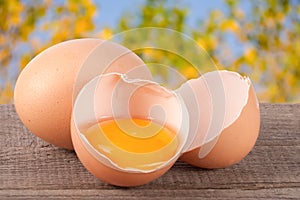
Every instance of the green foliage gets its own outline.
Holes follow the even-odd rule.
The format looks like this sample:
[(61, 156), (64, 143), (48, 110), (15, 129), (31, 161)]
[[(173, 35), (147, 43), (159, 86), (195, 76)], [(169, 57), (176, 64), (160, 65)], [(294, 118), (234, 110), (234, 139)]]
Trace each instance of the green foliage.
[[(17, 65), (21, 71), (31, 59), (37, 54), (46, 48), (52, 45), (68, 39), (70, 39), (88, 36), (88, 33), (94, 29), (93, 17), (96, 11), (95, 5), (88, 0), (73, 0), (63, 1), (63, 4), (56, 1), (47, 0), (39, 1), (29, 0), (27, 1), (15, 0), (4, 1), (0, 1), (0, 14), (1, 18), (0, 23), (0, 80), (4, 81), (6, 85), (0, 85), (0, 103), (11, 103), (13, 95), (12, 86), (15, 80), (8, 80), (8, 68)], [(20, 52), (21, 45), (27, 52)], [(42, 35), (42, 39), (39, 35)]]
[[(14, 79), (9, 79), (8, 72), (12, 67), (18, 66), (19, 72), (39, 52), (56, 43), (69, 39), (83, 37), (96, 36), (108, 39), (114, 34), (134, 28), (152, 27), (169, 28), (190, 35), (194, 41), (205, 49), (217, 64), (218, 68), (225, 68), (249, 75), (255, 84), (260, 100), (272, 102), (300, 102), (300, 5), (298, 0), (255, 0), (251, 1), (241, 0), (237, 1), (225, 0), (226, 7), (221, 10), (211, 10), (209, 14), (204, 20), (200, 21), (197, 28), (186, 27), (186, 20), (189, 15), (189, 9), (181, 5), (176, 7), (175, 1), (161, 0), (147, 0), (134, 15), (126, 12), (115, 27), (98, 30), (94, 22), (94, 17), (97, 13), (97, 7), (93, 2), (84, 0), (72, 0), (62, 1), (46, 0), (40, 1), (26, 0), (0, 0), (0, 103), (12, 103)], [(187, 78), (194, 78), (200, 74), (191, 66), (196, 63), (201, 72), (209, 70), (207, 58), (204, 54), (195, 50), (194, 43), (185, 41), (174, 32), (167, 34), (158, 31), (155, 35), (143, 32), (132, 35), (126, 33), (123, 39), (123, 44), (131, 48), (148, 63), (159, 63), (166, 66), (172, 66)], [(174, 53), (159, 49), (151, 49), (147, 41), (156, 41), (156, 46), (169, 47)], [(152, 67), (153, 72), (168, 77), (168, 73), (158, 67)], [(185, 57), (190, 58), (188, 63)]]
[[(170, 1), (156, 1), (148, 0), (139, 13), (135, 18), (130, 17), (122, 18), (119, 31), (137, 27), (152, 26), (170, 28), (188, 33), (190, 32), (194, 40), (205, 49), (217, 64), (218, 68), (223, 68), (237, 71), (250, 76), (254, 83), (261, 101), (278, 102), (293, 102), (300, 101), (300, 19), (300, 6), (299, 2), (290, 0), (274, 0), (259, 1), (261, 0), (248, 1), (242, 0), (238, 1), (226, 0), (226, 8), (219, 10), (212, 10), (207, 18), (199, 23), (199, 27), (193, 30), (189, 30), (184, 23), (188, 13), (186, 8), (179, 8), (175, 6), (169, 6)], [(148, 58), (149, 62), (165, 63), (166, 65), (175, 66), (188, 78), (192, 78), (198, 75), (196, 70), (191, 70), (191, 67), (185, 63), (181, 62), (182, 58), (168, 58), (169, 55), (165, 52), (158, 52), (153, 50), (151, 59)], [(128, 39), (126, 45), (130, 46), (132, 41), (141, 45), (139, 39), (143, 41), (152, 40), (146, 35)], [(233, 47), (228, 41), (229, 37), (238, 42), (239, 52), (235, 52), (236, 47)], [(140, 53), (143, 58), (147, 58), (146, 54), (150, 54), (148, 50), (143, 53)], [(166, 43), (172, 41), (172, 35), (169, 35), (169, 40), (161, 40)], [(243, 8), (242, 4), (249, 4), (247, 9)], [(201, 73), (207, 70), (201, 66)], [(189, 55), (189, 57), (195, 59), (193, 55)], [(189, 49), (181, 46), (179, 48)]]
[[(223, 13), (218, 23), (215, 23), (216, 28), (211, 33), (217, 37), (218, 44), (212, 54), (221, 64), (222, 58), (227, 56), (220, 56), (216, 53), (217, 49), (221, 49), (226, 46), (223, 39), (223, 32), (220, 36), (219, 30), (226, 32), (230, 31), (243, 48), (243, 53), (226, 65), (230, 69), (250, 73), (252, 78), (260, 90), (259, 96), (261, 100), (275, 102), (286, 102), (299, 101), (300, 97), (300, 60), (296, 58), (300, 56), (300, 20), (299, 13), (300, 7), (299, 2), (286, 0), (282, 1), (278, 0), (274, 0), (260, 1), (249, 1), (250, 6), (250, 10), (243, 10), (237, 2), (231, 3), (227, 1), (229, 13), (226, 15)], [(205, 34), (207, 31), (204, 26), (202, 33)], [(228, 54), (233, 54), (230, 50)]]

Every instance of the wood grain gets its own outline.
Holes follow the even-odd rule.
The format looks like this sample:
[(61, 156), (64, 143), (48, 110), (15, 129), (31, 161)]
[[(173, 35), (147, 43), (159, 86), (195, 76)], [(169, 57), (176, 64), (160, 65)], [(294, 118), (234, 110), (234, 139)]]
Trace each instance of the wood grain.
[(52, 199), (145, 199), (183, 199), (231, 199), (235, 198), (246, 199), (300, 199), (300, 104), (261, 104), (261, 128), (259, 138), (255, 147), (249, 155), (238, 164), (225, 169), (207, 170), (196, 168), (182, 162), (178, 162), (162, 177), (146, 185), (134, 188), (120, 188), (109, 185), (95, 178), (81, 165), (74, 152), (58, 148), (43, 141), (30, 133), (23, 125), (17, 116), (13, 105), (0, 105), (0, 199), (39, 199), (43, 198)]

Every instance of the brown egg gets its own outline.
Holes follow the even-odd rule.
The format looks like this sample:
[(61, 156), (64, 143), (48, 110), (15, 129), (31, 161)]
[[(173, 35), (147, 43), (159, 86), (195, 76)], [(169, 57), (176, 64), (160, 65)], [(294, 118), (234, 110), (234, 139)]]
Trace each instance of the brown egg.
[[(87, 82), (92, 78), (103, 72), (99, 70), (89, 74), (85, 72), (80, 71), (82, 67), (93, 51), (100, 44), (104, 44), (106, 51), (102, 51), (100, 56), (96, 51), (97, 60), (92, 60), (99, 65), (109, 62), (110, 55), (116, 52), (121, 58), (119, 63), (118, 58), (114, 60), (113, 71), (123, 71), (137, 66), (144, 65), (143, 61), (137, 56), (126, 48), (116, 44), (97, 39), (85, 38), (87, 39), (79, 39), (63, 42), (53, 46), (43, 51), (32, 60), (27, 65), (20, 75), (17, 81), (14, 94), (14, 101), (17, 113), (24, 124), (31, 132), (46, 141), (55, 145), (68, 149), (73, 149), (70, 131), (70, 123), (72, 108), (73, 95), (77, 95), (73, 90), (74, 86), (78, 90)], [(120, 55), (125, 52), (129, 52), (124, 57)], [(82, 73), (86, 73), (83, 77), (77, 78), (78, 75), (82, 76)], [(149, 72), (145, 69), (145, 73)]]
[[(175, 163), (178, 158), (187, 138), (188, 128), (188, 113), (182, 100), (174, 93), (153, 82), (139, 79), (127, 79), (124, 75), (113, 73), (100, 75), (84, 86), (78, 95), (74, 104), (71, 125), (71, 131), (73, 144), (78, 157), (85, 167), (95, 176), (105, 182), (115, 185), (128, 187), (142, 185), (154, 180), (164, 174)], [(134, 117), (141, 119), (150, 119), (155, 121), (163, 126), (171, 127), (176, 139), (176, 147), (171, 149), (166, 146), (151, 152), (143, 153), (137, 153), (129, 152), (120, 148), (114, 143), (115, 148), (105, 143), (105, 154), (92, 145), (85, 135), (86, 131), (92, 125), (96, 124), (99, 120), (107, 118), (119, 119), (125, 118), (129, 119)], [(127, 160), (131, 162), (134, 158), (144, 163), (140, 165), (121, 166), (119, 163)], [(120, 152), (113, 161), (109, 154), (116, 151), (116, 147)], [(151, 134), (150, 138), (159, 131), (151, 129)], [(139, 133), (133, 133), (137, 138)], [(101, 149), (102, 144), (97, 144)]]
[[(237, 163), (243, 159), (252, 149), (258, 137), (260, 124), (260, 116), (259, 107), (256, 95), (249, 79), (242, 77), (235, 73), (226, 71), (211, 73), (209, 78), (203, 77), (202, 80), (196, 80), (192, 83), (187, 83), (193, 88), (195, 93), (201, 94), (202, 99), (198, 99), (199, 106), (198, 108), (200, 113), (199, 118), (206, 118), (211, 120), (206, 127), (189, 128), (197, 133), (191, 133), (203, 136), (194, 138), (194, 144), (190, 144), (185, 153), (179, 159), (197, 167), (208, 168), (223, 168)], [(212, 98), (217, 97), (214, 103), (207, 101), (206, 96)], [(197, 113), (193, 119), (190, 119), (190, 123), (197, 123)], [(221, 81), (223, 86), (218, 86), (217, 76)], [(224, 118), (219, 118), (218, 114), (224, 116)], [(211, 122), (214, 120), (219, 121), (220, 123)], [(207, 87), (204, 87), (204, 82), (206, 82)], [(224, 106), (217, 106), (214, 104), (219, 104)], [(219, 114), (217, 109), (210, 108), (219, 108)], [(224, 91), (223, 95), (220, 91)], [(210, 86), (211, 83), (215, 86)], [(194, 105), (194, 110), (197, 105)], [(202, 82), (205, 78), (207, 80)], [(211, 93), (211, 95), (206, 94)], [(201, 101), (203, 99), (206, 101)]]

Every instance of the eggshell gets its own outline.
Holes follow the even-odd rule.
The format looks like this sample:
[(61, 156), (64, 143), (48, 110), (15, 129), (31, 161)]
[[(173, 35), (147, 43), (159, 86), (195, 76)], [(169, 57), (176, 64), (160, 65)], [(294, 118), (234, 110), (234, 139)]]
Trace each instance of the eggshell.
[[(83, 80), (81, 77), (81, 69), (84, 64), (91, 54), (96, 47), (102, 44), (106, 47), (107, 51), (102, 53), (101, 55), (97, 54), (97, 64), (100, 65), (105, 60), (113, 54), (116, 60), (111, 60), (113, 71), (119, 71), (123, 72), (136, 66), (144, 65), (142, 60), (128, 49), (119, 45), (98, 39), (84, 38), (86, 39), (79, 39), (63, 42), (53, 46), (43, 51), (32, 60), (28, 64), (21, 73), (17, 81), (14, 94), (14, 101), (17, 113), (24, 124), (31, 132), (48, 142), (67, 149), (73, 149), (70, 131), (70, 126), (72, 107), (72, 101), (78, 90), (91, 79), (106, 71), (95, 71), (91, 74), (85, 75)], [(144, 66), (144, 74), (150, 74), (149, 70)], [(122, 66), (118, 61), (118, 57), (112, 52), (117, 52), (119, 56)], [(122, 56), (124, 52), (127, 52), (126, 56)]]
[(74, 147), (78, 157), (86, 169), (90, 172), (96, 177), (107, 183), (118, 186), (129, 187), (142, 185), (156, 179), (161, 176), (165, 173), (171, 168), (175, 161), (174, 161), (167, 166), (156, 171), (148, 173), (130, 173), (123, 171), (118, 170), (114, 168), (108, 166), (104, 164), (91, 154), (84, 145), (81, 139), (77, 133), (77, 128), (75, 127), (74, 120), (72, 120), (71, 124), (72, 138)]
[[(147, 183), (159, 177), (167, 171), (175, 162), (180, 155), (186, 141), (188, 132), (188, 113), (182, 100), (175, 93), (164, 88), (156, 83), (149, 81), (137, 79), (132, 80), (121, 74), (111, 73), (97, 77), (84, 86), (78, 95), (75, 102), (72, 116), (71, 129), (73, 144), (78, 157), (86, 168), (94, 175), (98, 178), (110, 184), (121, 186), (135, 186)], [(156, 168), (152, 170), (126, 169), (120, 167), (105, 156), (92, 147), (82, 134), (87, 128), (96, 123), (101, 119), (106, 118), (129, 118), (134, 117), (147, 119), (151, 119), (161, 124), (170, 127), (175, 131), (180, 142), (176, 154), (167, 161)]]
[[(191, 110), (191, 102), (186, 102), (190, 113), (197, 112), (189, 115), (195, 116), (196, 120), (190, 120), (190, 135), (193, 135), (193, 142), (190, 142), (184, 153), (180, 159), (192, 165), (204, 168), (223, 168), (237, 163), (245, 157), (251, 150), (255, 144), (259, 133), (260, 119), (259, 106), (255, 92), (249, 79), (241, 76), (236, 73), (227, 71), (217, 71), (202, 75), (203, 77), (188, 83), (178, 91), (183, 95), (185, 100), (190, 98), (194, 97), (194, 105), (197, 109)], [(185, 91), (188, 87), (192, 88), (193, 97), (191, 97), (191, 93)], [(203, 128), (201, 123), (203, 118), (206, 120)], [(216, 117), (219, 113), (222, 117)]]

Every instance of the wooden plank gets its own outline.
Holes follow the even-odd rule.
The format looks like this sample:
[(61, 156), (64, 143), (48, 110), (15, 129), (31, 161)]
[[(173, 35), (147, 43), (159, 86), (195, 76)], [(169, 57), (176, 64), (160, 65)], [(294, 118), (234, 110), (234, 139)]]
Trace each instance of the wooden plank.
[(192, 199), (190, 200), (199, 199), (217, 199), (215, 200), (224, 199), (268, 199), (272, 200), (277, 199), (299, 199), (300, 188), (293, 188), (289, 189), (285, 188), (271, 190), (269, 189), (248, 190), (232, 189), (209, 189), (203, 190), (199, 189), (181, 190), (183, 189), (172, 190), (166, 189), (162, 191), (158, 190), (146, 189), (141, 190), (139, 189), (134, 189), (130, 189), (100, 190), (95, 189), (79, 190), (24, 190), (26, 191), (14, 190), (0, 191), (0, 196), (6, 197), (3, 199), (43, 199), (47, 198), (56, 199), (139, 199)]
[(34, 136), (22, 125), (15, 112), (13, 105), (0, 105), (0, 199), (10, 198), (15, 199), (21, 198), (30, 199), (38, 199), (46, 197), (54, 199), (87, 198), (110, 197), (110, 199), (117, 198), (133, 198), (149, 197), (154, 198), (160, 196), (166, 198), (192, 198), (199, 197), (211, 199), (230, 199), (234, 198), (253, 199), (261, 198), (266, 199), (291, 198), (300, 199), (300, 104), (261, 104), (261, 116), (262, 124), (259, 139), (254, 149), (241, 163), (225, 169), (211, 170), (205, 170), (193, 167), (182, 162), (177, 162), (174, 167), (162, 177), (146, 185), (135, 188), (125, 189), (112, 186), (100, 181), (87, 172), (78, 160), (74, 152), (62, 149), (49, 144)]

